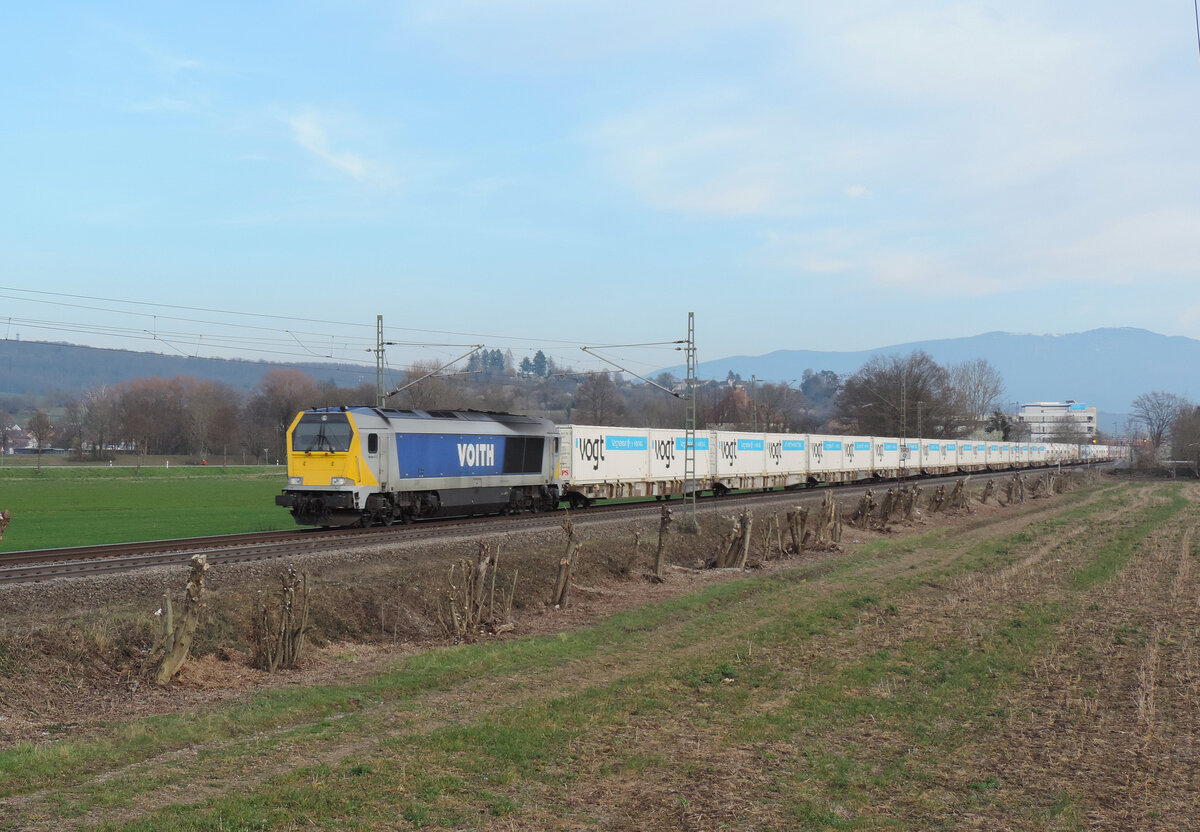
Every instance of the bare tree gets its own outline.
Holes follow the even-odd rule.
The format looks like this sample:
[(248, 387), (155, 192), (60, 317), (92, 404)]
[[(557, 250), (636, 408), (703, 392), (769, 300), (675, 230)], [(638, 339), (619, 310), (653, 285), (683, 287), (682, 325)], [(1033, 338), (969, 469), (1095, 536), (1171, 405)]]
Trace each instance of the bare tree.
[(405, 370), (403, 382), (399, 385), (401, 392), (395, 395), (394, 400), (389, 400), (389, 405), (419, 410), (433, 410), (452, 409), (458, 404), (457, 395), (453, 395), (452, 387), (448, 378), (437, 373), (440, 364), (432, 362), (417, 362), (412, 364)]
[(953, 436), (958, 426), (954, 398), (947, 370), (937, 363), (925, 351), (917, 350), (906, 356), (892, 355), (874, 357), (844, 382), (839, 399), (841, 414), (857, 418), (860, 432), (876, 435), (907, 436)]
[(601, 425), (618, 424), (623, 417), (626, 409), (623, 397), (608, 373), (589, 374), (579, 387), (576, 402), (576, 417), (586, 423)]
[(1187, 404), (1186, 400), (1175, 394), (1159, 391), (1139, 395), (1132, 403), (1131, 418), (1145, 427), (1150, 443), (1156, 453), (1169, 433), (1172, 425), (1181, 411)]
[(1195, 474), (1200, 477), (1200, 406), (1189, 404), (1179, 410), (1171, 430), (1172, 438), (1172, 458), (1180, 460), (1189, 460), (1195, 462)]
[(269, 444), (274, 446), (277, 456), (284, 452), (284, 436), (288, 426), (299, 411), (322, 404), (322, 396), (320, 388), (312, 378), (301, 371), (289, 369), (274, 369), (264, 374), (254, 394), (247, 403), (246, 412), (250, 425), (246, 435), (255, 439), (254, 444), (248, 448), (253, 452), (267, 446), (259, 444), (270, 439)]
[(1004, 392), (1005, 387), (1003, 379), (998, 370), (985, 359), (973, 359), (952, 366), (949, 371), (950, 383), (958, 407), (966, 424), (972, 431), (985, 422)]
[(93, 457), (101, 458), (114, 438), (116, 430), (118, 402), (115, 390), (107, 385), (101, 385), (87, 391), (83, 397), (85, 436), (91, 444)]
[(63, 415), (58, 427), (60, 432), (59, 441), (65, 443), (70, 450), (82, 458), (84, 435), (86, 428), (86, 405), (80, 397), (71, 396), (64, 403)]
[(184, 393), (187, 407), (186, 414), (186, 423), (189, 453), (197, 453), (206, 458), (211, 451), (238, 445), (237, 395), (226, 385), (212, 381), (187, 378), (184, 385)]
[(171, 454), (184, 452), (186, 448), (186, 406), (180, 379), (169, 380), (157, 377), (133, 379), (116, 386), (118, 405), (117, 409), (119, 430), (125, 440), (135, 445), (139, 452), (149, 454)]
[(37, 455), (37, 470), (40, 474), (41, 458), (44, 450), (49, 444), (54, 434), (54, 428), (47, 414), (38, 409), (28, 421), (28, 432), (36, 445)]
[(805, 411), (806, 400), (801, 390), (792, 388), (791, 383), (768, 383), (760, 384), (755, 396), (758, 409), (758, 422), (760, 429), (768, 431), (779, 431), (788, 432), (798, 430)]

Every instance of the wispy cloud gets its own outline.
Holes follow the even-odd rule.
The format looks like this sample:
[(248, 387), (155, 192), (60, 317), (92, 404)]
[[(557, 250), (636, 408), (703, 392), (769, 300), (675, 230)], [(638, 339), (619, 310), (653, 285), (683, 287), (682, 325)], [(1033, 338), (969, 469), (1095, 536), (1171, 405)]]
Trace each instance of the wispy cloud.
[(797, 177), (803, 167), (803, 159), (782, 160), (779, 151), (788, 142), (778, 132), (787, 128), (759, 113), (740, 90), (710, 90), (686, 100), (654, 102), (606, 121), (591, 131), (588, 138), (613, 176), (650, 206), (677, 213), (733, 217), (787, 213), (796, 195)]
[(285, 117), (284, 121), (291, 130), (294, 141), (316, 159), (328, 168), (361, 182), (389, 188), (395, 183), (395, 178), (386, 165), (354, 151), (334, 148), (330, 133), (331, 129), (336, 129), (337, 121), (334, 117), (311, 109)]

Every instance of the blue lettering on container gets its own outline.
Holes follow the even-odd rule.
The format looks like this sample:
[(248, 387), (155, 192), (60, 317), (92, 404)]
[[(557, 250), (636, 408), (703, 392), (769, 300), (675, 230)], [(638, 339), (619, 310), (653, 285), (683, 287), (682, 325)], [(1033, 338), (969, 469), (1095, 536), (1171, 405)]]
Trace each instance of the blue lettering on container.
[(899, 448), (899, 444), (895, 442), (884, 442), (884, 451), (897, 451)]
[(762, 451), (764, 448), (764, 440), (758, 439), (737, 439), (737, 447), (739, 451)]
[(1000, 450), (998, 445), (992, 445), (990, 449), (992, 452), (996, 452)]
[(865, 450), (869, 451), (871, 448), (870, 441), (855, 441), (854, 446), (855, 450)]
[(842, 451), (842, 442), (837, 440), (825, 440), (822, 444), (825, 451)]
[(931, 451), (935, 451), (940, 450), (940, 443), (929, 443), (928, 448)]
[[(709, 446), (709, 441), (707, 437), (694, 437), (694, 450), (708, 450)], [(677, 450), (682, 451), (686, 450), (686, 437), (676, 437), (675, 444)]]
[(644, 451), (648, 449), (648, 441), (646, 436), (614, 436), (610, 435), (605, 438), (607, 450), (624, 451), (636, 450), (637, 451)]
[(785, 451), (803, 451), (805, 448), (805, 440), (782, 440), (782, 449)]
[(956, 450), (956, 445), (952, 443), (948, 444), (946, 444), (945, 449), (947, 452)]

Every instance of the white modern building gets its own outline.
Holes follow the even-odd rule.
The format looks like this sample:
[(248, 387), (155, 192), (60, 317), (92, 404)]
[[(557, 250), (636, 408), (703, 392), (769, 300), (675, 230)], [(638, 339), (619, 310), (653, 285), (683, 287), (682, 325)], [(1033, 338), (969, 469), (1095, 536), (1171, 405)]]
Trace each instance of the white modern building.
[(1018, 416), (1018, 420), (1029, 427), (1031, 441), (1059, 441), (1065, 436), (1076, 435), (1088, 440), (1094, 439), (1097, 431), (1098, 411), (1096, 407), (1069, 400), (1062, 402), (1039, 402), (1022, 404)]

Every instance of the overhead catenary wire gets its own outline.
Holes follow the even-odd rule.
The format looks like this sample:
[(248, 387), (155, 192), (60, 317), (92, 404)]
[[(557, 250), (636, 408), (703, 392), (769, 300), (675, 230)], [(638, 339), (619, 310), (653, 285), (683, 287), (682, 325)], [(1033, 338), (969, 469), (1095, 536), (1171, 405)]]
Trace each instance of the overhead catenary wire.
[[(31, 316), (8, 316), (7, 332), (10, 336), (14, 326), (56, 333), (73, 333), (110, 342), (151, 343), (189, 358), (198, 358), (202, 347), (209, 358), (234, 361), (275, 360), (302, 367), (300, 360), (325, 359), (338, 365), (313, 367), (318, 372), (360, 372), (372, 364), (362, 356), (376, 347), (373, 337), (360, 335), (370, 324), (313, 317), (287, 316), (269, 312), (247, 312), (207, 306), (119, 299), (105, 296), (0, 286), (0, 298), (54, 308), (87, 310), (90, 320), (70, 320), (68, 315), (52, 320)], [(432, 334), (457, 334), (470, 336), (475, 343), (497, 344), (507, 352), (513, 350), (542, 351), (559, 369), (571, 369), (574, 360), (560, 351), (565, 346), (584, 346), (577, 340), (520, 335), (501, 335), (389, 326), (389, 330), (406, 334), (407, 338), (387, 341), (389, 345), (417, 350), (440, 363), (453, 354), (449, 351), (468, 347), (474, 343), (429, 343), (418, 336)], [(597, 349), (626, 347), (646, 351), (678, 349), (677, 341), (654, 341), (625, 345), (605, 345)], [(622, 362), (650, 372), (666, 363), (623, 355)], [(131, 319), (127, 326), (118, 322), (96, 323), (96, 312)], [(394, 355), (388, 362), (388, 374), (396, 373)], [(612, 363), (602, 356), (589, 353), (599, 361)], [(628, 369), (629, 374), (644, 380), (643, 375)], [(337, 327), (338, 331), (321, 330), (323, 326)], [(416, 355), (403, 360), (419, 363)], [(121, 349), (110, 343), (100, 348)]]
[[(0, 292), (15, 292), (30, 295), (101, 302), (151, 308), (168, 309), (283, 321), (297, 321), (357, 329), (372, 329), (371, 325), (363, 322), (344, 321), (222, 309), (207, 307), (137, 301), (1, 286)], [(458, 331), (389, 326), (390, 330), (428, 335), (445, 335), (465, 337), (486, 342), (572, 346), (581, 346), (584, 342), (577, 340)], [(81, 308), (94, 312), (97, 308), (92, 304), (71, 304), (0, 294), (0, 297)], [(152, 316), (156, 314), (147, 311), (139, 312), (117, 309), (103, 310), (121, 314)], [(202, 323), (218, 323), (199, 319), (177, 317), (173, 319)], [(161, 319), (174, 317), (158, 314)], [(238, 323), (238, 328), (244, 328), (246, 324)], [(271, 329), (266, 327), (255, 327), (266, 330)], [(286, 331), (275, 329), (270, 331)], [(219, 323), (226, 326), (231, 324)]]

